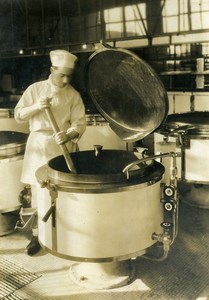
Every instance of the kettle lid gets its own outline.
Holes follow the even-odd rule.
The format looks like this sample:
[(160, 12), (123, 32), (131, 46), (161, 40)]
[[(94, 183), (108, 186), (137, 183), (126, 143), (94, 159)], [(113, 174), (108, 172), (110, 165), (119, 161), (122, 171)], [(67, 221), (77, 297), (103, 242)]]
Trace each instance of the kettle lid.
[(135, 54), (125, 49), (107, 48), (94, 52), (90, 57), (87, 66), (87, 91), (89, 96), (95, 105), (97, 109), (101, 114), (109, 123), (114, 132), (122, 139), (128, 142), (132, 142), (143, 138), (158, 128), (166, 118), (168, 111), (168, 98), (164, 86), (152, 68)]

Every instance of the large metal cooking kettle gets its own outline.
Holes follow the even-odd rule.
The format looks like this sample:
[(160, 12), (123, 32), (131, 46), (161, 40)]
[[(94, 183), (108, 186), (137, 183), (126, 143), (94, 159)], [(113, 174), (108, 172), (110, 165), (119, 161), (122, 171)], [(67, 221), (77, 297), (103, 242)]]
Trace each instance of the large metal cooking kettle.
[(167, 94), (161, 81), (151, 67), (137, 56), (128, 50), (111, 48), (113, 49), (105, 48), (106, 49), (96, 51), (90, 56), (87, 68), (87, 90), (90, 97), (98, 110), (109, 123), (114, 132), (125, 141), (132, 142), (143, 138), (158, 128), (162, 124), (166, 117), (168, 112), (168, 101)]
[(9, 157), (23, 153), (25, 149), (28, 136), (27, 134), (21, 132), (9, 131), (0, 131), (0, 157), (2, 158)]

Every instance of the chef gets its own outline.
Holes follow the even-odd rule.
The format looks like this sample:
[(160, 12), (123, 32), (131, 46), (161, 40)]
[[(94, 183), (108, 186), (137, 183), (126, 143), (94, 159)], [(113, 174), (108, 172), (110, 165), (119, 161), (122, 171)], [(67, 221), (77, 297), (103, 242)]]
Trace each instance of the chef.
[[(30, 132), (26, 147), (23, 165), (21, 180), (23, 183), (31, 185), (32, 198), (30, 207), (37, 208), (36, 192), (38, 183), (35, 174), (37, 169), (48, 162), (52, 158), (62, 154), (60, 144), (65, 143), (69, 152), (73, 152), (78, 150), (77, 143), (84, 132), (86, 127), (85, 108), (79, 92), (74, 89), (70, 84), (71, 78), (78, 57), (64, 50), (55, 50), (50, 52), (51, 68), (51, 74), (47, 80), (34, 83), (27, 88), (20, 99), (15, 108), (15, 118), (18, 123), (29, 122), (29, 128)], [(33, 255), (40, 250), (40, 245), (38, 241), (38, 237), (37, 220), (32, 228), (32, 238), (26, 249), (27, 255)], [(53, 134), (52, 128), (45, 112), (49, 106), (54, 116), (61, 132)]]

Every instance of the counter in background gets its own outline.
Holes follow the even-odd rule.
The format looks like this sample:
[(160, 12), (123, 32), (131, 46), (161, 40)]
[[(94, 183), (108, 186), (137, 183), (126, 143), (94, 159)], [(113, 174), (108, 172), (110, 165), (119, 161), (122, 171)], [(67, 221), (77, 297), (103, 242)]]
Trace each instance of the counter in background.
[(24, 123), (20, 124), (15, 121), (14, 116), (14, 109), (21, 95), (8, 95), (6, 101), (5, 100), (0, 102), (0, 131), (16, 131), (21, 132), (28, 133), (29, 131), (28, 123)]
[(209, 93), (207, 92), (180, 92), (174, 91), (172, 92), (168, 92), (169, 104), (169, 112), (168, 114), (180, 113), (192, 111), (209, 111)]

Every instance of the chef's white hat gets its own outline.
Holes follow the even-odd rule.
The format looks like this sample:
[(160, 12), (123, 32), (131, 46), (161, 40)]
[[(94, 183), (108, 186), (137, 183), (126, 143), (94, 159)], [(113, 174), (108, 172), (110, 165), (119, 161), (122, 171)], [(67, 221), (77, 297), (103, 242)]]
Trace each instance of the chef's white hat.
[(75, 63), (77, 59), (78, 58), (74, 55), (65, 50), (54, 50), (50, 52), (50, 58), (52, 65), (52, 66), (66, 68), (74, 68)]

